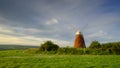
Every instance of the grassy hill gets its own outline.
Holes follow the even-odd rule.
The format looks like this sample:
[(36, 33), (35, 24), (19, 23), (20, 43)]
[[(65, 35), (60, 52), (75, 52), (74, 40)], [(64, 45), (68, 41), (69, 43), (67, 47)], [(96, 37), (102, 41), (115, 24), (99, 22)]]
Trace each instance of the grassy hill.
[(34, 54), (26, 53), (26, 51), (24, 50), (2, 50), (4, 51), (0, 51), (0, 68), (120, 68), (120, 55), (56, 55), (40, 54)]
[(21, 45), (10, 45), (0, 44), (0, 50), (14, 50), (23, 49), (34, 48), (38, 48), (40, 46), (33, 46)]

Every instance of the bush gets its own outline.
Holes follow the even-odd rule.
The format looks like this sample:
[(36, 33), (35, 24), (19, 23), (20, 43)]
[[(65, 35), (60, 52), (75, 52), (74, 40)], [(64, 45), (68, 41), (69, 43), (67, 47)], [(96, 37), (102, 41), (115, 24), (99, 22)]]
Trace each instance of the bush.
[(53, 43), (54, 42), (48, 41), (46, 41), (43, 45), (42, 43), (39, 49), (41, 51), (54, 51), (58, 49), (60, 47), (58, 45)]
[(92, 43), (91, 43), (89, 48), (96, 49), (100, 48), (101, 46), (99, 42), (97, 41), (92, 41)]

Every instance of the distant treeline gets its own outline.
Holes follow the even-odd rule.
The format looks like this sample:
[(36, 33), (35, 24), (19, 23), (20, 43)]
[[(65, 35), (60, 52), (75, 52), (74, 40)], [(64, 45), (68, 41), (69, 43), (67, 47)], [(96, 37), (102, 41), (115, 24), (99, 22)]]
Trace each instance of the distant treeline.
[(0, 44), (0, 50), (18, 50), (23, 49), (34, 48), (38, 48), (38, 46), (32, 46), (20, 45), (11, 45), (7, 44), (9, 45), (4, 44)]
[[(79, 55), (120, 55), (120, 42), (113, 42), (100, 44), (98, 41), (93, 41), (88, 48), (74, 48), (68, 47), (60, 48), (56, 46), (58, 45), (51, 43), (53, 42), (47, 41), (49, 42), (46, 42), (43, 44), (42, 45), (39, 49), (28, 49), (27, 52), (32, 53), (48, 54), (64, 54)], [(53, 45), (55, 46), (52, 46)]]

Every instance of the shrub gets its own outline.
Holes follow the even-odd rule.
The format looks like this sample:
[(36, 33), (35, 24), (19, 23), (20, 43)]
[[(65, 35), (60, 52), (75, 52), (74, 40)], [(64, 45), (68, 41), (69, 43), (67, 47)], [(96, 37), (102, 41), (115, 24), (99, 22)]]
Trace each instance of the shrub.
[(97, 41), (92, 41), (92, 43), (91, 43), (89, 48), (96, 49), (100, 48), (101, 46), (99, 42)]
[(58, 49), (60, 47), (58, 45), (53, 43), (54, 42), (48, 41), (46, 41), (43, 45), (42, 43), (39, 49), (41, 51), (54, 51)]

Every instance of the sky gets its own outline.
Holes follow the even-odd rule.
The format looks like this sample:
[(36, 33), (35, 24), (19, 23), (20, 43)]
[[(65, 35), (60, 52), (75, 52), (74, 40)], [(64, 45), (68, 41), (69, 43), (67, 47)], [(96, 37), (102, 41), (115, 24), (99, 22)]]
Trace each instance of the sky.
[(82, 32), (84, 36), (86, 44), (86, 46), (89, 46), (92, 41), (97, 40), (101, 43), (109, 42), (113, 42), (120, 41), (120, 16), (120, 1), (118, 0), (0, 0), (0, 44), (13, 44), (28, 45), (41, 46), (39, 45), (45, 42), (45, 41), (50, 40), (62, 47), (68, 46), (73, 47), (75, 35), (76, 31), (78, 30)]

